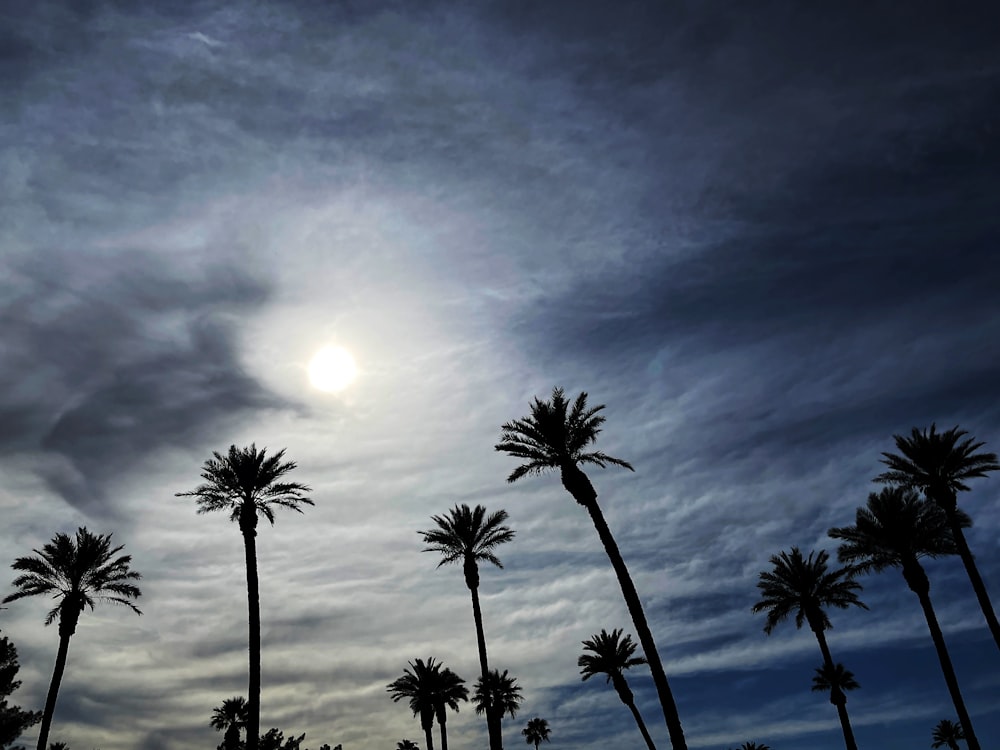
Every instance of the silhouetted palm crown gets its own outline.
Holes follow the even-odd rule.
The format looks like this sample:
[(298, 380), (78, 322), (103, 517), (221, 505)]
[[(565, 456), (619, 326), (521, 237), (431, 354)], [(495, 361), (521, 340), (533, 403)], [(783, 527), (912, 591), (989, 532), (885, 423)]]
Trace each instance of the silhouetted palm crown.
[(805, 559), (798, 547), (792, 547), (790, 552), (782, 552), (769, 558), (774, 570), (760, 572), (757, 585), (763, 597), (751, 608), (754, 613), (767, 612), (764, 630), (768, 635), (782, 621), (794, 613), (796, 627), (801, 628), (804, 622), (808, 622), (811, 628), (824, 630), (832, 627), (824, 608), (830, 606), (846, 609), (853, 605), (867, 609), (866, 605), (858, 599), (856, 592), (863, 587), (852, 578), (850, 569), (844, 568), (829, 571), (827, 565), (829, 555), (826, 551), (812, 552)]
[(855, 680), (852, 672), (844, 667), (842, 663), (836, 663), (832, 668), (825, 664), (815, 670), (816, 674), (812, 679), (812, 690), (816, 692), (834, 691), (838, 690), (842, 693), (860, 688), (859, 683)]
[(932, 748), (939, 748), (945, 746), (958, 748), (957, 741), (965, 739), (965, 734), (960, 723), (945, 719), (939, 722), (934, 728), (932, 732)]
[(498, 546), (514, 538), (515, 532), (503, 524), (509, 516), (503, 509), (487, 515), (484, 507), (478, 504), (473, 510), (466, 504), (456, 505), (446, 516), (431, 516), (439, 528), (420, 532), (428, 546), (424, 551), (440, 552), (443, 556), (437, 566), (457, 562), (464, 563), (467, 578), (472, 575), (474, 580), (468, 580), (470, 587), (478, 586), (478, 574), (475, 564), (482, 560), (503, 569), (503, 564), (493, 552)]
[(963, 480), (986, 476), (988, 472), (1000, 470), (996, 453), (976, 452), (986, 443), (976, 442), (971, 438), (962, 438), (969, 433), (957, 426), (939, 434), (933, 423), (929, 430), (921, 431), (914, 427), (909, 437), (894, 435), (899, 454), (884, 452), (882, 462), (890, 468), (875, 478), (877, 482), (898, 484), (923, 490), (929, 498), (943, 507), (955, 504), (956, 492), (970, 490)]
[(32, 556), (17, 558), (12, 565), (13, 569), (24, 573), (14, 580), (13, 584), (18, 590), (4, 598), (4, 603), (30, 596), (47, 594), (58, 600), (58, 604), (49, 611), (45, 620), (47, 626), (64, 612), (73, 621), (85, 607), (94, 608), (95, 600), (126, 606), (138, 614), (142, 613), (130, 600), (138, 598), (142, 592), (132, 582), (141, 578), (140, 573), (130, 570), (131, 555), (116, 556), (125, 546), (111, 547), (111, 535), (92, 534), (84, 526), (77, 530), (75, 538), (60, 532)]
[(268, 457), (265, 449), (257, 450), (254, 443), (243, 449), (232, 444), (226, 456), (213, 451), (213, 458), (206, 461), (201, 475), (205, 482), (192, 491), (177, 493), (177, 496), (195, 496), (199, 513), (226, 510), (232, 511), (229, 519), (240, 524), (245, 533), (255, 528), (257, 514), (262, 515), (273, 525), (275, 505), (302, 513), (301, 504), (314, 505), (304, 494), (311, 489), (301, 483), (277, 481), (297, 466), (295, 462), (283, 462), (284, 448)]
[(634, 470), (630, 463), (598, 451), (586, 450), (596, 439), (606, 418), (598, 414), (605, 405), (587, 408), (587, 392), (581, 392), (571, 406), (562, 388), (554, 388), (550, 402), (536, 398), (529, 417), (508, 422), (502, 426), (501, 440), (494, 449), (527, 461), (515, 469), (507, 478), (508, 483), (530, 474), (539, 474), (548, 469), (562, 469), (581, 464), (594, 464), (601, 467), (611, 464)]
[(407, 739), (403, 739), (397, 743), (397, 750), (419, 750), (419, 746), (412, 741)]
[(434, 684), (434, 704), (440, 721), (446, 707), (459, 712), (459, 701), (468, 701), (469, 691), (464, 685), (465, 680), (448, 668), (444, 668), (437, 672)]
[(247, 722), (247, 714), (248, 708), (246, 699), (241, 696), (237, 696), (223, 701), (222, 705), (215, 708), (209, 723), (211, 727), (219, 731), (224, 731), (232, 727), (245, 730)]
[(578, 659), (578, 665), (581, 669), (581, 679), (585, 681), (594, 676), (601, 674), (606, 675), (606, 681), (618, 683), (623, 677), (623, 670), (647, 663), (643, 656), (634, 656), (637, 647), (628, 634), (622, 637), (622, 629), (614, 629), (610, 634), (603, 628), (601, 632), (582, 642), (585, 650), (592, 652), (582, 654)]
[(484, 679), (482, 675), (476, 682), (472, 699), (477, 714), (482, 714), (486, 711), (487, 697), (491, 698), (493, 707), (499, 717), (507, 715), (514, 719), (522, 701), (521, 687), (517, 685), (516, 678), (508, 675), (508, 669), (501, 673), (493, 668), (486, 677), (486, 685), (484, 689)]
[(431, 657), (425, 662), (418, 658), (409, 663), (411, 669), (404, 669), (404, 675), (390, 683), (386, 688), (395, 703), (405, 698), (408, 699), (409, 706), (415, 716), (420, 716), (423, 722), (433, 718), (436, 706), (438, 681), (441, 664)]
[(537, 747), (543, 741), (550, 742), (550, 736), (551, 732), (547, 720), (538, 716), (529, 720), (521, 732), (524, 737), (527, 744), (533, 744)]

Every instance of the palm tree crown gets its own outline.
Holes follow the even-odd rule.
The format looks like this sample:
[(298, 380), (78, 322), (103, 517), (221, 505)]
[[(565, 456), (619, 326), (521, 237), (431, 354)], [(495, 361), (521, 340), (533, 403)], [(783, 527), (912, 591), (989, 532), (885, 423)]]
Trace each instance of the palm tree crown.
[(611, 464), (634, 470), (630, 463), (598, 451), (585, 451), (595, 441), (606, 418), (599, 414), (605, 405), (587, 408), (587, 392), (581, 392), (571, 406), (562, 388), (553, 388), (551, 401), (544, 401), (536, 397), (529, 416), (503, 424), (500, 442), (494, 448), (526, 461), (515, 469), (506, 480), (511, 483), (524, 476), (541, 474), (548, 469), (560, 469), (572, 464), (594, 464), (601, 467)]
[(630, 635), (621, 636), (623, 631), (619, 628), (614, 630), (609, 634), (604, 628), (600, 633), (582, 642), (585, 650), (593, 653), (583, 654), (578, 658), (578, 665), (581, 669), (581, 679), (585, 681), (598, 674), (605, 674), (607, 682), (614, 682), (617, 689), (619, 680), (623, 678), (623, 671), (632, 667), (648, 663), (643, 656), (634, 656), (637, 646), (632, 640)]
[(794, 613), (796, 627), (800, 628), (807, 621), (812, 629), (824, 630), (833, 627), (824, 608), (830, 606), (846, 609), (852, 605), (867, 609), (866, 605), (858, 599), (856, 592), (863, 587), (853, 579), (851, 569), (844, 568), (828, 571), (827, 562), (830, 556), (826, 551), (812, 552), (805, 559), (798, 547), (792, 547), (790, 552), (782, 552), (769, 558), (774, 570), (760, 572), (757, 585), (762, 594), (762, 599), (752, 606), (752, 613), (768, 612), (764, 632), (770, 634), (779, 623)]
[(829, 691), (835, 695), (837, 690), (842, 693), (857, 689), (861, 686), (854, 678), (853, 673), (845, 668), (843, 664), (838, 663), (832, 666), (824, 664), (815, 669), (816, 673), (812, 679), (812, 691), (817, 692)]
[(953, 750), (958, 750), (958, 740), (965, 740), (965, 734), (960, 723), (945, 719), (939, 722), (934, 728), (932, 732), (932, 748), (938, 748), (947, 746)]
[(24, 572), (12, 582), (18, 590), (4, 598), (4, 603), (31, 596), (49, 594), (59, 601), (47, 614), (44, 624), (49, 625), (58, 617), (63, 616), (72, 620), (73, 628), (80, 613), (88, 606), (93, 609), (96, 601), (108, 602), (125, 606), (137, 613), (142, 613), (131, 601), (142, 595), (140, 589), (131, 582), (141, 578), (140, 573), (130, 570), (131, 555), (116, 556), (125, 546), (110, 547), (112, 534), (103, 535), (90, 533), (84, 526), (77, 530), (75, 538), (59, 532), (39, 550), (33, 550), (36, 556), (20, 557), (11, 565), (14, 570)]
[(539, 717), (536, 717), (529, 720), (521, 732), (524, 737), (527, 744), (534, 744), (536, 750), (542, 741), (550, 742), (550, 736), (551, 732), (547, 720)]
[(241, 696), (236, 696), (223, 701), (222, 705), (214, 708), (209, 724), (214, 729), (218, 731), (224, 731), (235, 725), (239, 729), (244, 729), (247, 721), (247, 700)]
[(523, 701), (521, 693), (521, 687), (517, 685), (516, 678), (508, 675), (508, 669), (501, 673), (494, 668), (488, 674), (486, 680), (481, 677), (476, 682), (472, 699), (477, 714), (482, 714), (486, 712), (487, 706), (491, 705), (499, 719), (508, 714), (513, 720)]
[[(502, 569), (503, 565), (494, 552), (498, 546), (513, 539), (516, 533), (503, 523), (509, 518), (507, 512), (501, 509), (487, 515), (485, 507), (478, 505), (473, 510), (466, 504), (457, 505), (445, 516), (431, 516), (439, 528), (419, 532), (428, 546), (423, 551), (438, 552), (443, 554), (438, 566), (463, 561), (468, 576), (470, 567), (474, 569), (479, 561), (488, 562)], [(474, 585), (478, 585), (478, 573), (476, 573)]]
[(255, 529), (257, 515), (263, 515), (273, 526), (275, 505), (302, 513), (301, 504), (315, 504), (303, 494), (311, 490), (308, 486), (295, 482), (279, 482), (282, 477), (298, 465), (293, 461), (282, 462), (285, 450), (278, 451), (270, 456), (266, 456), (266, 449), (257, 450), (254, 443), (243, 449), (231, 444), (227, 456), (213, 451), (213, 457), (205, 462), (201, 476), (206, 481), (190, 492), (175, 493), (178, 497), (195, 496), (199, 513), (230, 510), (230, 521), (239, 522), (244, 531)]
[(419, 750), (419, 746), (414, 742), (408, 739), (404, 739), (397, 742), (397, 746), (396, 750)]

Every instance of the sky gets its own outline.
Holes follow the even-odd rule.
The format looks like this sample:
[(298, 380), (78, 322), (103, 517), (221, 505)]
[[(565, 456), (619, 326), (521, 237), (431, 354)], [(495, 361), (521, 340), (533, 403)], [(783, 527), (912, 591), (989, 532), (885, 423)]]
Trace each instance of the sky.
[[(534, 715), (549, 720), (553, 749), (642, 748), (640, 733), (609, 685), (579, 679), (580, 642), (605, 628), (635, 633), (594, 527), (552, 474), (505, 483), (516, 461), (493, 450), (502, 425), (558, 386), (608, 406), (598, 448), (635, 465), (589, 473), (643, 600), (691, 748), (726, 749), (752, 739), (778, 750), (843, 748), (836, 709), (808, 687), (821, 658), (813, 634), (787, 623), (767, 637), (753, 606), (758, 575), (781, 549), (837, 549), (827, 529), (851, 524), (895, 435), (916, 427), (961, 425), (993, 451), (1000, 449), (1000, 210), (1000, 59), (996, 4), (913, 2), (519, 2), (13, 2), (0, 13), (0, 552), (10, 561), (79, 526), (115, 536), (142, 575), (141, 617), (112, 605), (86, 612), (73, 639), (50, 738), (83, 750), (211, 748), (222, 740), (207, 724), (214, 706), (246, 690), (246, 591), (242, 538), (225, 514), (198, 515), (190, 497), (206, 458), (235, 444), (286, 450), (316, 506), (261, 527), (258, 539), (263, 649), (262, 725), (351, 750), (391, 749), (403, 737), (424, 744), (419, 722), (384, 689), (413, 659), (433, 656), (473, 684), (479, 667), (470, 601), (459, 566), (439, 567), (416, 533), (459, 502), (507, 510), (516, 538), (498, 551), (505, 568), (483, 569), (480, 589), (491, 665), (515, 674), (526, 698), (517, 719), (504, 721), (505, 746), (523, 746), (520, 728)], [(847, 704), (861, 748), (928, 748), (932, 726), (955, 715), (918, 603), (896, 570), (862, 579), (868, 610), (834, 611), (829, 646), (862, 684)], [(982, 745), (1000, 738), (1000, 659), (958, 560), (930, 561), (931, 593)], [(54, 662), (58, 629), (41, 625), (51, 603), (25, 598), (0, 611), (0, 629), (19, 649), (22, 685), (12, 702), (40, 709)], [(977, 481), (960, 502), (975, 521), (967, 536), (994, 601), (1000, 603), (1000, 476)], [(323, 345), (345, 346), (359, 363), (357, 381), (336, 395), (311, 388), (305, 366)], [(658, 748), (670, 745), (647, 669), (628, 677)], [(448, 720), (452, 748), (486, 748), (484, 724), (468, 704)]]

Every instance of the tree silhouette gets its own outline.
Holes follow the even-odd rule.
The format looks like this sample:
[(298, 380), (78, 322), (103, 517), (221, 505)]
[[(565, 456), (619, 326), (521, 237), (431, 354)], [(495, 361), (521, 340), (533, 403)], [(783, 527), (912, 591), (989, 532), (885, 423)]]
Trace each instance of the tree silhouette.
[(441, 740), (441, 750), (448, 750), (448, 746), (446, 726), (448, 708), (459, 712), (459, 701), (468, 701), (469, 690), (464, 686), (465, 680), (447, 668), (443, 668), (437, 673), (434, 700), (435, 715), (439, 724)]
[[(434, 750), (432, 728), (439, 704), (443, 702), (449, 705), (448, 700), (440, 695), (442, 691), (441, 664), (431, 657), (425, 662), (418, 658), (409, 663), (411, 669), (404, 669), (403, 675), (387, 685), (387, 690), (391, 695), (393, 701), (398, 702), (406, 697), (414, 716), (419, 716), (425, 736), (427, 750)], [(449, 691), (453, 691), (457, 687), (461, 687), (461, 680), (457, 683), (450, 677), (445, 680)], [(441, 738), (446, 742), (444, 731)], [(451, 692), (453, 702), (457, 700)]]
[(772, 750), (769, 746), (765, 744), (759, 744), (752, 742), (745, 742), (736, 750)]
[(549, 401), (535, 399), (528, 417), (508, 422), (502, 426), (501, 438), (495, 449), (525, 461), (507, 477), (507, 482), (514, 482), (525, 476), (542, 474), (548, 470), (558, 470), (564, 487), (576, 501), (588, 511), (617, 576), (624, 598), (649, 665), (674, 750), (687, 750), (678, 711), (640, 600), (624, 560), (597, 502), (597, 494), (591, 482), (580, 466), (586, 464), (603, 468), (609, 464), (633, 470), (629, 463), (601, 452), (587, 450), (595, 441), (606, 418), (599, 414), (605, 406), (587, 407), (587, 392), (580, 393), (571, 406), (562, 388), (555, 388)]
[(542, 718), (536, 717), (529, 720), (521, 733), (525, 738), (527, 744), (534, 744), (536, 750), (542, 741), (550, 742), (550, 737), (551, 731), (547, 721)]
[[(460, 504), (443, 516), (432, 516), (436, 529), (418, 532), (428, 546), (423, 551), (438, 552), (443, 556), (437, 567), (452, 563), (462, 563), (467, 586), (470, 590), (479, 654), (481, 677), (488, 675), (489, 669), (483, 621), (478, 593), (480, 582), (478, 563), (482, 561), (490, 563), (502, 569), (503, 565), (495, 553), (496, 547), (513, 539), (516, 533), (504, 524), (508, 517), (506, 511), (500, 510), (488, 515), (481, 504), (472, 509), (466, 504)], [(502, 736), (500, 730), (500, 716), (487, 704), (486, 714), (491, 750), (502, 750)]]
[[(956, 554), (957, 550), (944, 512), (934, 504), (920, 499), (912, 489), (892, 486), (870, 494), (866, 507), (857, 509), (855, 526), (831, 528), (829, 534), (832, 538), (844, 540), (838, 549), (838, 560), (853, 565), (857, 573), (878, 572), (891, 567), (901, 568), (904, 579), (920, 601), (941, 665), (947, 685), (971, 750), (980, 750), (958, 683), (948, 651), (929, 596), (930, 583), (925, 571), (919, 561), (921, 557), (935, 557)], [(971, 523), (963, 513), (960, 520), (966, 527)]]
[(242, 448), (231, 445), (226, 456), (216, 452), (204, 463), (201, 477), (205, 482), (190, 492), (175, 493), (179, 497), (195, 497), (199, 514), (216, 511), (230, 511), (230, 521), (238, 522), (244, 541), (248, 596), (248, 624), (249, 686), (246, 729), (248, 750), (259, 750), (261, 668), (260, 663), (260, 610), (256, 547), (258, 516), (263, 516), (274, 526), (274, 507), (281, 507), (302, 513), (302, 504), (314, 505), (304, 494), (311, 488), (299, 483), (278, 481), (297, 466), (294, 462), (283, 462), (284, 449), (268, 457), (265, 449), (258, 450), (252, 445)]
[(830, 692), (830, 701), (837, 709), (842, 728), (848, 748), (855, 747), (853, 733), (846, 708), (847, 699), (846, 692), (860, 688), (851, 671), (844, 668), (840, 662), (834, 665), (824, 664), (815, 670), (816, 674), (813, 678), (812, 690), (818, 692)]
[(496, 669), (492, 669), (485, 678), (480, 677), (475, 684), (472, 700), (477, 714), (485, 713), (487, 705), (491, 706), (497, 713), (498, 721), (508, 714), (513, 720), (523, 701), (520, 687), (514, 677), (509, 675), (507, 669), (501, 673)]
[(921, 431), (914, 427), (909, 437), (893, 435), (899, 454), (884, 452), (882, 461), (890, 470), (876, 476), (875, 481), (917, 488), (945, 512), (952, 535), (996, 645), (1000, 649), (1000, 625), (987, 591), (965, 538), (962, 521), (966, 518), (957, 507), (957, 492), (970, 490), (963, 480), (987, 476), (988, 472), (1000, 470), (996, 453), (977, 452), (985, 443), (962, 437), (969, 434), (956, 426), (942, 433), (936, 432), (936, 426), (932, 423), (930, 429)]
[[(805, 559), (798, 547), (792, 547), (789, 553), (783, 552), (770, 558), (773, 570), (760, 572), (757, 585), (763, 597), (752, 608), (753, 613), (767, 612), (764, 630), (769, 636), (778, 624), (794, 614), (796, 627), (800, 628), (807, 622), (817, 639), (826, 670), (834, 670), (834, 663), (825, 636), (825, 630), (833, 627), (824, 608), (831, 606), (847, 610), (851, 605), (867, 609), (866, 605), (859, 600), (856, 593), (862, 586), (853, 579), (851, 570), (845, 568), (829, 571), (827, 565), (829, 557), (827, 551), (811, 552)], [(838, 708), (847, 750), (858, 750), (845, 707), (846, 699), (836, 685), (832, 683), (830, 701)]]
[(8, 705), (7, 699), (20, 687), (21, 683), (16, 677), (20, 667), (16, 648), (7, 637), (0, 638), (0, 748), (9, 747), (25, 730), (41, 721), (42, 712), (26, 711), (15, 705)]
[(581, 679), (585, 681), (596, 675), (602, 674), (606, 676), (606, 682), (611, 683), (617, 692), (622, 703), (628, 707), (633, 716), (649, 750), (656, 750), (653, 742), (634, 700), (634, 695), (624, 675), (625, 670), (648, 662), (643, 656), (634, 656), (636, 645), (628, 634), (621, 638), (622, 630), (617, 628), (609, 634), (603, 628), (601, 632), (582, 642), (585, 650), (591, 652), (582, 654), (578, 659), (578, 665), (581, 669)]
[(142, 613), (131, 601), (141, 596), (141, 590), (132, 582), (141, 579), (140, 574), (130, 569), (131, 555), (119, 555), (124, 546), (111, 547), (111, 535), (94, 534), (81, 526), (74, 537), (59, 532), (33, 556), (17, 558), (11, 567), (22, 573), (12, 583), (18, 590), (4, 598), (4, 603), (31, 596), (50, 595), (59, 602), (46, 615), (45, 626), (59, 619), (59, 647), (40, 726), (37, 749), (45, 750), (61, 681), (66, 663), (70, 638), (75, 632), (81, 612), (88, 606), (93, 610), (96, 601), (118, 604), (128, 607), (137, 614)]
[(223, 743), (219, 746), (219, 750), (237, 750), (241, 747), (240, 732), (247, 728), (248, 714), (247, 700), (241, 696), (234, 697), (224, 700), (222, 704), (214, 709), (209, 724), (213, 728), (217, 731), (224, 731)]
[(932, 748), (939, 748), (947, 745), (950, 750), (960, 750), (958, 741), (966, 739), (961, 724), (947, 719), (942, 719), (934, 728), (932, 732)]
[(420, 750), (417, 744), (408, 739), (403, 739), (398, 742), (396, 750)]

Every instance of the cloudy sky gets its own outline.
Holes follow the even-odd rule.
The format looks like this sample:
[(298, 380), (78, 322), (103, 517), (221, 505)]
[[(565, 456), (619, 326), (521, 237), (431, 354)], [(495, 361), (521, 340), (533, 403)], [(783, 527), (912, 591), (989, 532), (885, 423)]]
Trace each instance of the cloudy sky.
[[(316, 503), (305, 515), (285, 514), (258, 536), (263, 628), (262, 724), (350, 750), (384, 750), (406, 736), (424, 744), (418, 722), (384, 690), (413, 658), (435, 656), (472, 683), (479, 668), (469, 598), (459, 567), (438, 568), (416, 532), (457, 502), (507, 509), (517, 538), (500, 551), (505, 570), (483, 570), (481, 595), (492, 664), (518, 676), (526, 703), (504, 730), (508, 747), (524, 745), (518, 730), (534, 715), (550, 721), (553, 749), (640, 748), (641, 735), (610, 687), (578, 679), (579, 642), (606, 627), (634, 632), (594, 528), (552, 475), (505, 484), (515, 461), (493, 451), (500, 427), (558, 384), (608, 406), (600, 448), (635, 465), (591, 474), (644, 600), (691, 748), (725, 749), (750, 739), (787, 749), (844, 747), (835, 710), (808, 686), (821, 657), (811, 634), (789, 624), (767, 637), (750, 609), (769, 556), (789, 547), (836, 549), (825, 530), (851, 523), (895, 434), (917, 426), (958, 424), (1000, 449), (1000, 225), (996, 176), (1000, 167), (1000, 13), (994, 3), (874, 2), (546, 2), (43, 2), (5, 2), (0, 24), (0, 550), (9, 561), (78, 526), (115, 534), (143, 576), (142, 618), (114, 606), (86, 613), (73, 640), (51, 737), (81, 750), (213, 748), (222, 738), (207, 726), (213, 706), (246, 690), (246, 592), (241, 535), (223, 514), (197, 516), (190, 497), (204, 459), (234, 443), (286, 449)], [(955, 716), (917, 601), (896, 571), (864, 580), (869, 611), (835, 612), (829, 645), (863, 685), (848, 703), (860, 746), (885, 749), (927, 747), (936, 721)], [(929, 563), (933, 597), (981, 743), (1000, 736), (1000, 661), (959, 562)], [(0, 628), (19, 648), (23, 685), (14, 702), (42, 706), (59, 634), (41, 625), (49, 602), (22, 599), (0, 614)], [(980, 481), (961, 500), (976, 521), (968, 536), (995, 601), (1000, 602), (1000, 477)], [(310, 387), (305, 365), (326, 344), (349, 348), (361, 369), (355, 384), (337, 395)], [(469, 706), (449, 720), (452, 747), (483, 750), (487, 733)], [(657, 746), (670, 747), (647, 670), (631, 678)]]

